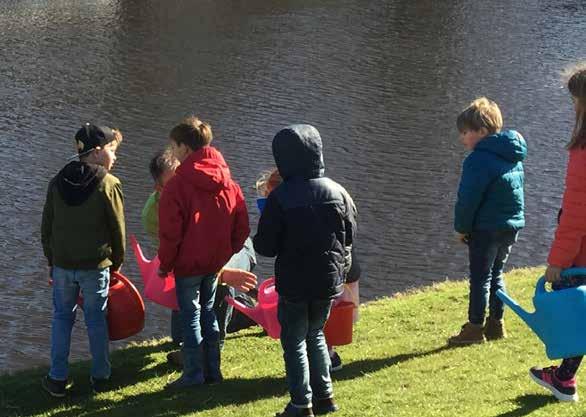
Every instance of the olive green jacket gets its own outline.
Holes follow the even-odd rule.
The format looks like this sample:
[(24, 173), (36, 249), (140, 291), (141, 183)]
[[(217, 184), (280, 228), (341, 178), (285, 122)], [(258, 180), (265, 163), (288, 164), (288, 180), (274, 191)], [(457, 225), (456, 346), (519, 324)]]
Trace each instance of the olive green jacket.
[(105, 174), (81, 204), (73, 205), (67, 204), (57, 184), (59, 175), (50, 182), (42, 219), (42, 243), (45, 255), (50, 266), (56, 266), (66, 269), (100, 269), (110, 267), (117, 271), (124, 261), (125, 249), (125, 233), (124, 200), (120, 180), (111, 174)]

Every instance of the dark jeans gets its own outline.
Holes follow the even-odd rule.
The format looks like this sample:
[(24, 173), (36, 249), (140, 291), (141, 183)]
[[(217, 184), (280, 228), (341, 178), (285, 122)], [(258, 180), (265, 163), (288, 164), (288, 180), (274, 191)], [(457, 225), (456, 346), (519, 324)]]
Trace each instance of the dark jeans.
[(221, 378), (220, 365), (219, 330), (217, 321), (213, 307), (217, 285), (217, 278), (215, 274), (201, 276), (187, 277), (176, 279), (176, 294), (180, 310), (180, 314), (183, 331), (183, 354), (184, 364), (182, 377), (187, 381), (199, 384), (203, 383), (205, 378), (217, 379)]
[(508, 230), (508, 231), (473, 231), (468, 239), (470, 270), (469, 323), (480, 325), (484, 324), (485, 312), (488, 304), (489, 310), (489, 315), (491, 319), (499, 320), (503, 318), (504, 308), (502, 301), (496, 295), (497, 290), (505, 290), (505, 285), (503, 277), (503, 270), (511, 249), (517, 238), (517, 231)]
[[(226, 302), (224, 298), (227, 294), (234, 298), (236, 291), (231, 287), (224, 285), (218, 285), (217, 287), (213, 309), (214, 309), (218, 323), (220, 333), (219, 338), (220, 348), (223, 348), (228, 326), (231, 320), (233, 311), (233, 307)], [(171, 335), (173, 342), (178, 345), (183, 342), (182, 325), (179, 311), (173, 310), (171, 314)]]
[(280, 297), (278, 307), (278, 318), (282, 328), (280, 338), (284, 354), (287, 379), (292, 405), (299, 408), (311, 407), (313, 397), (320, 399), (325, 399), (333, 397), (333, 391), (329, 368), (330, 360), (323, 330), (324, 325), (329, 315), (332, 301), (328, 300), (295, 301)]
[[(227, 303), (224, 299), (227, 294), (234, 298), (239, 293), (231, 287), (218, 284), (213, 307), (217, 320), (220, 334), (219, 337), (220, 348), (223, 348), (228, 326), (231, 320), (233, 312), (233, 307)], [(250, 272), (253, 270), (256, 263), (255, 253), (252, 245), (252, 241), (248, 238), (245, 243), (244, 247), (237, 253), (232, 256), (224, 267), (240, 269)], [(183, 342), (182, 327), (179, 311), (172, 311), (171, 318), (171, 335), (173, 342), (178, 345)]]

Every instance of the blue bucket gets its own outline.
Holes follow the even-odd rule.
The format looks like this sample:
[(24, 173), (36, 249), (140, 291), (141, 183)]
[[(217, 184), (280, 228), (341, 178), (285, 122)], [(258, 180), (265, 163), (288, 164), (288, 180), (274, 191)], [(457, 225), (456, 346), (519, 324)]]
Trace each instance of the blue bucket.
[(259, 212), (261, 215), (263, 211), (266, 204), (267, 198), (257, 198), (256, 203), (257, 203), (257, 207), (259, 211)]
[[(545, 287), (546, 282), (543, 276), (537, 281), (533, 303), (536, 311), (532, 313), (527, 312), (505, 293), (501, 289), (497, 293), (498, 297), (518, 315), (528, 325), (544, 344), (548, 358), (553, 360), (585, 355), (586, 351), (586, 286), (555, 291), (547, 291)], [(586, 275), (586, 268), (571, 268), (562, 271), (562, 278), (580, 275)]]

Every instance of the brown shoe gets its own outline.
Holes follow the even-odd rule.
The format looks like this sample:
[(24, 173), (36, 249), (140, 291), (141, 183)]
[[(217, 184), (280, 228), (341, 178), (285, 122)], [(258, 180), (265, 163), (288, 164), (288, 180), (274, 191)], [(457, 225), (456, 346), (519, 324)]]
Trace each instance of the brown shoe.
[(456, 335), (449, 338), (448, 343), (449, 346), (464, 346), (473, 344), (484, 343), (486, 340), (483, 332), (484, 328), (482, 325), (478, 325), (468, 322), (462, 326), (460, 333)]
[(183, 368), (183, 364), (184, 364), (182, 351), (178, 350), (179, 351), (174, 351), (167, 354), (167, 359), (168, 363), (174, 366), (181, 368)]
[(489, 318), (485, 326), (484, 330), (484, 334), (487, 340), (491, 341), (506, 338), (507, 336), (503, 319), (499, 320)]
[(313, 405), (313, 411), (315, 415), (322, 415), (332, 413), (338, 411), (339, 409), (338, 405), (335, 403), (333, 398), (321, 399), (315, 399), (315, 397), (312, 401)]

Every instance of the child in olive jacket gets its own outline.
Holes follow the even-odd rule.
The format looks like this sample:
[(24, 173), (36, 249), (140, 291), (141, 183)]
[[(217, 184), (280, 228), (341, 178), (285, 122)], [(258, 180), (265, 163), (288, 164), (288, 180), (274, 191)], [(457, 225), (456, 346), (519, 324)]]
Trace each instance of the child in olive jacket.
[(122, 140), (121, 132), (107, 127), (87, 124), (75, 134), (79, 160), (68, 163), (49, 184), (42, 220), (42, 245), (49, 265), (52, 282), (54, 312), (52, 322), (51, 345), (51, 367), (49, 373), (42, 381), (44, 389), (55, 397), (65, 397), (68, 374), (68, 360), (73, 324), (75, 320), (77, 299), (81, 291), (84, 299), (83, 309), (92, 355), (91, 381), (94, 392), (106, 390), (111, 371), (109, 359), (109, 338), (106, 317), (110, 272), (119, 270), (124, 260), (125, 246), (125, 226), (122, 189), (119, 179), (109, 173), (116, 160), (116, 150)]

